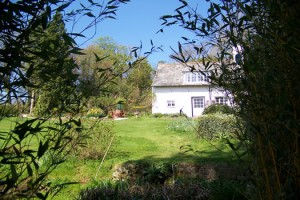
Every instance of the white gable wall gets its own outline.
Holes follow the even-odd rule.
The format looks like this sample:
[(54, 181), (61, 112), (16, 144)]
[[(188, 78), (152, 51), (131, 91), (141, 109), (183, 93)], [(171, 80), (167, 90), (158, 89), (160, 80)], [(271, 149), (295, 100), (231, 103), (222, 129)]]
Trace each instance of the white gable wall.
[[(192, 108), (192, 98), (197, 97), (204, 97), (204, 108), (210, 100), (215, 100), (215, 96), (223, 96), (225, 95), (217, 90), (213, 90), (210, 94), (209, 90), (209, 86), (204, 85), (202, 86), (198, 86), (190, 87), (192, 86), (166, 87), (153, 87), (153, 98), (152, 113), (157, 113), (170, 114), (179, 113), (181, 108), (187, 116), (192, 117), (198, 116), (202, 114), (203, 108), (197, 110)], [(170, 101), (174, 101), (175, 105), (168, 107), (167, 102)]]

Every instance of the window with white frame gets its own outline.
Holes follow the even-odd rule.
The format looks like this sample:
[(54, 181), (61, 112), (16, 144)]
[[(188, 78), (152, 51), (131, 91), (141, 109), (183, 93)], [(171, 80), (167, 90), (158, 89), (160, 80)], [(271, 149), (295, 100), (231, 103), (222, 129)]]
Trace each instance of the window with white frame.
[(209, 77), (208, 79), (209, 73), (209, 72), (188, 72), (184, 73), (184, 79), (186, 83), (198, 83), (209, 82)]
[(193, 100), (193, 108), (204, 108), (204, 97), (194, 97)]
[(173, 100), (168, 100), (167, 103), (167, 107), (175, 107), (175, 101)]
[(216, 98), (216, 103), (219, 104), (223, 105), (227, 104), (227, 100), (229, 100), (225, 97), (216, 97), (215, 100)]

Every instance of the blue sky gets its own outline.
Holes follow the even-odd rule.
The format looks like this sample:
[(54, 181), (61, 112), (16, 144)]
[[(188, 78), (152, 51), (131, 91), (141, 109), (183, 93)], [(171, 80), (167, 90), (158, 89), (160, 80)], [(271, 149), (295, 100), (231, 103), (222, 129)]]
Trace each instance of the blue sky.
[[(150, 41), (151, 39), (155, 46), (162, 46), (164, 52), (157, 52), (149, 56), (149, 63), (154, 67), (157, 65), (158, 61), (175, 62), (168, 57), (172, 52), (170, 46), (177, 50), (177, 45), (178, 41), (184, 41), (180, 38), (184, 36), (189, 38), (193, 37), (192, 33), (186, 31), (179, 27), (174, 26), (170, 28), (164, 29), (164, 33), (156, 33), (160, 30), (162, 21), (159, 19), (162, 15), (173, 14), (175, 9), (182, 4), (177, 0), (132, 0), (127, 4), (121, 5), (117, 12), (116, 20), (112, 19), (106, 19), (97, 25), (97, 31), (94, 37), (83, 45), (82, 47), (90, 45), (98, 38), (108, 36), (112, 38), (117, 44), (132, 47), (140, 46), (141, 41), (143, 45), (143, 51), (149, 51), (151, 46)], [(207, 2), (204, 0), (189, 0), (188, 2), (194, 5), (198, 4), (199, 13), (205, 16), (207, 11)], [(94, 35), (94, 30), (89, 30), (83, 34), (88, 38)], [(82, 40), (77, 40), (78, 44), (82, 44)], [(84, 26), (84, 22), (80, 22)]]

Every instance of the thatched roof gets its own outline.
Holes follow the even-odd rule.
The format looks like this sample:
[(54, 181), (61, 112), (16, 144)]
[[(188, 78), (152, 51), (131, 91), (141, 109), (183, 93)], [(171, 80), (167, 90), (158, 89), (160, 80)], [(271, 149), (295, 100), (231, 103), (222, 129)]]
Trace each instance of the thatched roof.
[[(190, 68), (185, 65), (180, 64), (176, 63), (169, 64), (163, 63), (159, 63), (157, 67), (156, 73), (154, 77), (152, 86), (183, 86), (190, 85), (188, 86), (204, 85), (208, 85), (208, 83), (188, 83), (184, 82), (184, 73), (190, 72), (191, 70)], [(189, 66), (194, 66), (196, 71), (200, 69), (200, 70), (204, 70), (204, 66), (202, 64), (196, 63), (189, 63)]]

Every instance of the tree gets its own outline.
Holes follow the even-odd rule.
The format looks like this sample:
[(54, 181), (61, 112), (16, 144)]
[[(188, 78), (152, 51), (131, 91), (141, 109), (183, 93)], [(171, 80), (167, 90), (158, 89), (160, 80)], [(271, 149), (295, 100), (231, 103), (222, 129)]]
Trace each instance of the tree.
[[(162, 17), (164, 26), (169, 26), (175, 23), (195, 33), (197, 37), (207, 39), (208, 43), (193, 44), (195, 52), (206, 58), (202, 61), (206, 69), (211, 71), (211, 77), (212, 83), (222, 87), (233, 95), (235, 104), (240, 108), (236, 114), (239, 119), (243, 119), (245, 124), (243, 132), (237, 136), (241, 143), (245, 145), (251, 158), (250, 167), (253, 171), (252, 176), (256, 196), (253, 198), (268, 199), (296, 199), (300, 197), (299, 190), (300, 186), (299, 177), (300, 173), (299, 150), (299, 96), (300, 92), (298, 87), (300, 74), (299, 67), (299, 52), (300, 46), (299, 35), (300, 15), (300, 1), (235, 0), (223, 1), (219, 3), (211, 2), (208, 12), (208, 17), (203, 17), (197, 12), (196, 8), (190, 7), (186, 1), (180, 0), (182, 4), (176, 11), (175, 15), (166, 15)], [(178, 55), (173, 58), (180, 62), (185, 63), (192, 69), (188, 64), (191, 57), (183, 53), (183, 46), (179, 43)], [(213, 59), (207, 59), (206, 49), (217, 48), (217, 56)]]
[(126, 97), (127, 101), (129, 105), (127, 106), (132, 107), (141, 106), (147, 109), (148, 111), (151, 107), (152, 101), (151, 94), (152, 96), (152, 78), (153, 70), (151, 66), (147, 61), (146, 59), (139, 62), (137, 62), (133, 68), (128, 73), (127, 81), (127, 85), (131, 88), (130, 91)]
[[(35, 92), (35, 98), (31, 99), (37, 99), (35, 107), (35, 113), (40, 116), (49, 115), (56, 111), (61, 112), (59, 113), (68, 111), (68, 105), (71, 99), (70, 95), (74, 94), (75, 85), (78, 75), (74, 73), (78, 67), (72, 57), (70, 52), (71, 44), (66, 43), (63, 38), (67, 35), (63, 19), (61, 14), (57, 12), (45, 30), (42, 30), (42, 27), (39, 27), (40, 31), (35, 35), (32, 36), (36, 43), (31, 52), (38, 51), (46, 54), (46, 58), (40, 58), (35, 63), (39, 63), (30, 78), (35, 85), (37, 87), (31, 91), (33, 95)], [(60, 105), (61, 109), (57, 109)]]
[(92, 94), (93, 98), (86, 103), (88, 108), (96, 107), (100, 107), (106, 114), (117, 104), (116, 99), (121, 98), (120, 91), (120, 85), (123, 85), (125, 76), (130, 67), (128, 63), (131, 59), (129, 48), (116, 44), (111, 38), (107, 37), (103, 38), (100, 38), (92, 45), (83, 50), (84, 55), (80, 55), (76, 57), (76, 61), (80, 67), (79, 70), (79, 86), (78, 84), (79, 91), (84, 94), (87, 93)]
[[(72, 96), (70, 100), (81, 101), (77, 94), (71, 71), (76, 67), (70, 55), (81, 53), (73, 37), (82, 37), (83, 31), (94, 26), (106, 18), (114, 18), (116, 10), (120, 4), (128, 2), (127, 0), (105, 1), (101, 5), (91, 1), (83, 2), (80, 9), (67, 12), (66, 8), (75, 2), (70, 0), (34, 1), (23, 1), (15, 2), (9, 1), (0, 1), (0, 95), (0, 104), (4, 106), (8, 103), (18, 102), (31, 97), (29, 92), (40, 86), (46, 87), (42, 90), (44, 96), (49, 96), (44, 89), (50, 89), (61, 99), (59, 106), (53, 100), (46, 105), (44, 110), (52, 110), (56, 106), (58, 114), (66, 110), (65, 104), (69, 105), (64, 98)], [(67, 159), (67, 155), (80, 143), (85, 135), (81, 135), (81, 120), (74, 118), (79, 112), (79, 107), (76, 103), (76, 109), (69, 109), (70, 118), (63, 120), (59, 115), (55, 123), (50, 119), (56, 115), (49, 115), (44, 118), (36, 118), (17, 121), (12, 131), (0, 132), (0, 198), (6, 199), (21, 198), (35, 198), (46, 199), (50, 194), (55, 195), (63, 185), (56, 185), (46, 182), (48, 176), (53, 170)], [(79, 33), (64, 33), (63, 28), (63, 23), (59, 23), (60, 26), (51, 25), (52, 19), (60, 21), (73, 19), (80, 16), (88, 16), (92, 21)], [(96, 17), (91, 11), (94, 6), (101, 10)], [(54, 32), (58, 27), (58, 34), (53, 34), (53, 38), (49, 34)], [(1, 108), (0, 119), (5, 116)], [(57, 86), (62, 84), (63, 90), (59, 90)], [(58, 13), (65, 13), (62, 18)], [(58, 90), (52, 90), (55, 86)]]
[(103, 37), (105, 38), (100, 38), (92, 45), (83, 50), (85, 55), (80, 55), (76, 57), (77, 62), (80, 67), (79, 72), (80, 76), (79, 77), (80, 82), (79, 87), (83, 93), (92, 90), (93, 97), (87, 103), (87, 108), (100, 107), (106, 114), (116, 108), (116, 104), (120, 101), (126, 101), (126, 110), (131, 111), (133, 106), (142, 106), (149, 109), (151, 105), (151, 99), (152, 69), (147, 60), (146, 57), (141, 57), (134, 61), (128, 48), (117, 44), (109, 37)]

